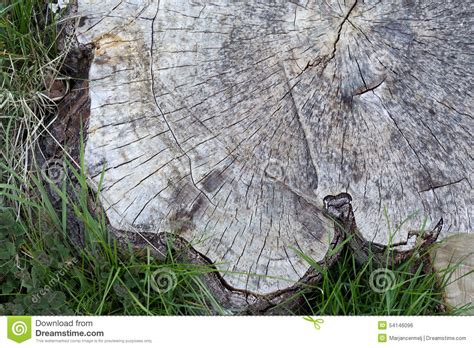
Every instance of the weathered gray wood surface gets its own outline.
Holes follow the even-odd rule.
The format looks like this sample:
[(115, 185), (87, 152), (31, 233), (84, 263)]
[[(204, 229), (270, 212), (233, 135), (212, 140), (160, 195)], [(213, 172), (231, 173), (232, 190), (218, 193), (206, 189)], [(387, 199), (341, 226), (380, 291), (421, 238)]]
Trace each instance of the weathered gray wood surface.
[(323, 259), (334, 236), (333, 222), (322, 214), (325, 196), (346, 192), (351, 195), (358, 231), (364, 239), (381, 245), (406, 243), (408, 232), (434, 228), (443, 219), (442, 235), (472, 231), (472, 135), (474, 128), (472, 114), (472, 52), (473, 2), (400, 0), (392, 1), (333, 0), (321, 1), (113, 1), (78, 0), (78, 13), (82, 18), (76, 32), (79, 42), (96, 45), (90, 72), (91, 113), (87, 136), (86, 159), (89, 174), (99, 183), (101, 170), (105, 170), (101, 198), (112, 226), (126, 230), (156, 232), (172, 231), (194, 244), (194, 248), (215, 263), (230, 286), (263, 295), (289, 287), (303, 277), (309, 266), (293, 250), (298, 249), (319, 261)]
[(445, 295), (445, 301), (448, 306), (452, 308), (459, 308), (463, 306), (470, 306), (469, 310), (464, 314), (474, 315), (474, 278), (474, 234), (457, 234), (448, 238), (441, 243), (438, 248), (433, 251), (433, 266), (439, 273), (445, 275), (446, 288)]

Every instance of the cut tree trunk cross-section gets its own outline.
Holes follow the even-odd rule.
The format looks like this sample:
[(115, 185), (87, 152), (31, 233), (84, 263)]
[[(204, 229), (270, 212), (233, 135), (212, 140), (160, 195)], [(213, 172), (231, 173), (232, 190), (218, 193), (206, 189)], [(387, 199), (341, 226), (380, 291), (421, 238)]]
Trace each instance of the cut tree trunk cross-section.
[(78, 0), (77, 13), (81, 18), (75, 34), (81, 44), (94, 44), (94, 57), (90, 70), (91, 115), (88, 126), (85, 159), (89, 175), (97, 184), (104, 173), (101, 200), (111, 225), (121, 230), (158, 233), (171, 231), (192, 244), (194, 249), (217, 265), (223, 280), (232, 288), (259, 296), (275, 294), (293, 286), (308, 273), (309, 265), (298, 253), (302, 252), (318, 262), (323, 261), (336, 237), (334, 221), (323, 212), (335, 207), (338, 200), (351, 201), (358, 233), (365, 242), (407, 250), (415, 244), (408, 236), (443, 225), (440, 235), (472, 231), (472, 135), (474, 130), (472, 113), (472, 54), (473, 2), (404, 0), (250, 1), (114, 1)]

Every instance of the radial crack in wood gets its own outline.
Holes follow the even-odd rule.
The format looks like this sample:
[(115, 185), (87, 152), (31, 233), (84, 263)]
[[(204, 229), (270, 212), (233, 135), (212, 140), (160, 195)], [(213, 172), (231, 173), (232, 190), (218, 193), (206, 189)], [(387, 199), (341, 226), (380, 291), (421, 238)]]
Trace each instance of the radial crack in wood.
[(91, 116), (88, 127), (85, 159), (88, 172), (97, 184), (103, 178), (100, 197), (112, 226), (126, 231), (175, 232), (213, 262), (231, 287), (263, 295), (290, 288), (304, 276), (310, 266), (298, 255), (298, 250), (318, 261), (323, 261), (334, 238), (334, 222), (323, 214), (325, 197), (345, 192), (351, 200), (358, 231), (365, 240), (378, 244), (412, 247), (407, 233), (435, 227), (442, 218), (444, 225), (441, 236), (460, 231), (472, 232), (472, 87), (472, 50), (468, 38), (472, 36), (474, 4), (449, 1), (333, 1), (112, 1), (78, 0), (77, 14), (82, 17), (76, 32), (79, 42), (96, 45), (90, 71)]

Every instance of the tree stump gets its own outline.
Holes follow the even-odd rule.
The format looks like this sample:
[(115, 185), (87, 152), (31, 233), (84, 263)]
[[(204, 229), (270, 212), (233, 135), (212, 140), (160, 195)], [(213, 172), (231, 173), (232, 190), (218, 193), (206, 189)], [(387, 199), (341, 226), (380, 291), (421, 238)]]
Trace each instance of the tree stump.
[(388, 2), (375, 0), (319, 1), (114, 1), (78, 0), (76, 37), (81, 44), (94, 44), (94, 58), (89, 72), (91, 105), (85, 157), (88, 174), (97, 185), (104, 174), (99, 197), (112, 227), (139, 233), (171, 232), (192, 244), (197, 252), (216, 265), (228, 289), (267, 298), (295, 287), (301, 280), (308, 281), (309, 266), (298, 254), (299, 250), (321, 264), (338, 237), (334, 220), (326, 216), (341, 217), (340, 207), (351, 203), (357, 234), (362, 241), (407, 250), (414, 246), (411, 236), (422, 230), (432, 230), (443, 221), (442, 238), (452, 232), (472, 232), (472, 117), (472, 57), (469, 40), (472, 35), (473, 4), (450, 1), (397, 0)]

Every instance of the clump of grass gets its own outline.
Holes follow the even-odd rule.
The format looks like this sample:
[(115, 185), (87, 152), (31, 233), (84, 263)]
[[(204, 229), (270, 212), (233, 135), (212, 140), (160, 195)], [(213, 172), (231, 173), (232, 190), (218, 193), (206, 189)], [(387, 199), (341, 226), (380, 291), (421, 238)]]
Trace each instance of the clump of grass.
[[(32, 160), (32, 153), (38, 139), (47, 127), (45, 121), (49, 115), (54, 115), (55, 105), (45, 92), (53, 81), (58, 77), (64, 55), (57, 51), (58, 25), (52, 12), (46, 11), (48, 1), (40, 0), (6, 0), (0, 6), (0, 131), (1, 161), (25, 179)], [(2, 181), (18, 186), (15, 177), (3, 172)]]
[(432, 269), (430, 263), (430, 254), (437, 244), (425, 249), (417, 247), (412, 254), (399, 264), (393, 265), (388, 261), (393, 259), (393, 251), (386, 251), (386, 264), (380, 264), (380, 255), (377, 259), (374, 253), (369, 253), (366, 261), (362, 263), (358, 262), (351, 248), (345, 245), (337, 262), (331, 269), (320, 268), (314, 260), (304, 257), (308, 262), (322, 273), (322, 280), (318, 290), (309, 295), (305, 295), (306, 305), (306, 310), (316, 315), (422, 315), (463, 314), (473, 306), (467, 306), (447, 311), (443, 302), (443, 292), (448, 283), (457, 280), (452, 277), (457, 265), (454, 265), (441, 272), (435, 273)]
[[(68, 163), (72, 178), (64, 177), (64, 181), (58, 186), (44, 182), (41, 173), (31, 174), (23, 185), (28, 188), (27, 193), (4, 184), (0, 184), (0, 192), (12, 201), (21, 202), (21, 218), (16, 220), (13, 209), (4, 207), (1, 211), (4, 223), (0, 225), (0, 242), (8, 247), (0, 255), (0, 286), (0, 314), (71, 314), (104, 315), (120, 314), (133, 315), (184, 315), (222, 313), (222, 309), (209, 292), (200, 276), (216, 270), (212, 268), (176, 261), (170, 248), (166, 262), (158, 262), (151, 254), (149, 249), (142, 257), (128, 250), (120, 250), (108, 231), (105, 217), (101, 214), (93, 214), (89, 208), (89, 200), (93, 197), (98, 198), (88, 187), (81, 156), (79, 169)], [(70, 212), (83, 227), (83, 245), (74, 245), (68, 235), (67, 217)], [(66, 193), (66, 187), (70, 179), (78, 183), (77, 190), (72, 196)], [(51, 195), (56, 195), (61, 202), (59, 211), (51, 200)], [(21, 180), (11, 169), (4, 167), (5, 171)], [(31, 192), (36, 192), (36, 197), (31, 197)]]

